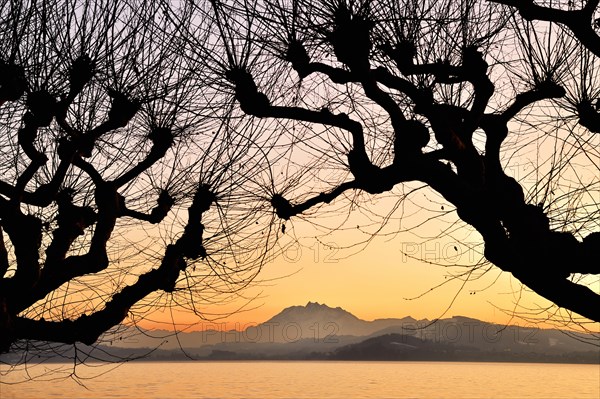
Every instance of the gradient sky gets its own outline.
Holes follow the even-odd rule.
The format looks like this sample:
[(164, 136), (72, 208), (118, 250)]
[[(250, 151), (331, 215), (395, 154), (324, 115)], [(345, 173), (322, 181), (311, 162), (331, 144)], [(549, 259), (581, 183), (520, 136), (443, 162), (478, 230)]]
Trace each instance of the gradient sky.
[[(218, 323), (226, 322), (228, 327), (235, 328), (235, 324), (256, 324), (267, 320), (286, 307), (305, 304), (309, 301), (323, 303), (333, 307), (339, 306), (363, 319), (370, 320), (381, 318), (411, 316), (418, 319), (461, 315), (492, 322), (505, 323), (511, 321), (511, 317), (500, 309), (512, 310), (520, 292), (520, 286), (508, 273), (504, 273), (495, 268), (482, 278), (464, 284), (460, 279), (431, 290), (448, 279), (449, 269), (404, 257), (400, 249), (403, 245), (397, 240), (386, 242), (377, 240), (366, 249), (346, 259), (315, 257), (316, 243), (312, 248), (302, 247), (300, 256), (292, 261), (283, 257), (268, 263), (259, 277), (260, 281), (242, 292), (247, 298), (258, 297), (250, 302), (242, 298), (228, 305), (204, 307), (204, 311), (225, 314), (242, 306), (246, 308), (228, 317), (214, 319)], [(193, 323), (198, 321), (193, 315), (177, 314), (175, 320), (180, 323)], [(539, 303), (545, 302), (535, 295), (523, 293), (522, 304), (531, 305), (531, 296)], [(434, 243), (426, 243), (428, 253), (432, 258), (436, 248)], [(209, 323), (201, 321), (195, 328), (201, 329)], [(322, 253), (328, 254), (329, 250), (320, 245)], [(417, 251), (423, 247), (410, 247)], [(524, 321), (512, 320), (522, 325)]]
[[(204, 306), (201, 310), (217, 323), (226, 323), (227, 328), (237, 328), (266, 321), (286, 307), (305, 304), (310, 301), (342, 308), (365, 320), (411, 316), (418, 319), (433, 319), (460, 315), (497, 323), (528, 324), (524, 321), (510, 316), (517, 302), (522, 306), (536, 308), (550, 304), (542, 298), (528, 292), (510, 275), (488, 264), (481, 267), (488, 272), (475, 271), (466, 283), (464, 278), (452, 279), (454, 275), (469, 271), (481, 258), (483, 245), (478, 234), (460, 225), (450, 232), (446, 230), (457, 218), (450, 206), (433, 200), (428, 190), (420, 196), (429, 198), (428, 203), (412, 204), (423, 208), (412, 214), (408, 208), (403, 210), (402, 227), (391, 220), (368, 244), (349, 246), (371, 236), (372, 230), (380, 225), (356, 227), (360, 232), (345, 229), (318, 238), (314, 237), (315, 226), (302, 221), (287, 222), (286, 236), (282, 238), (283, 254), (266, 263), (257, 280), (240, 294), (244, 296), (229, 304)], [(154, 320), (167, 320), (170, 325), (172, 313), (177, 324), (195, 324), (191, 329), (201, 329), (213, 327), (211, 323), (200, 320), (194, 315), (169, 310), (151, 315)], [(438, 218), (422, 226), (410, 225), (420, 223), (425, 215), (432, 212), (432, 201), (441, 212)], [(389, 197), (370, 204), (376, 209), (389, 209)], [(167, 328), (165, 324), (145, 322), (144, 327)], [(352, 225), (361, 214), (345, 223)]]

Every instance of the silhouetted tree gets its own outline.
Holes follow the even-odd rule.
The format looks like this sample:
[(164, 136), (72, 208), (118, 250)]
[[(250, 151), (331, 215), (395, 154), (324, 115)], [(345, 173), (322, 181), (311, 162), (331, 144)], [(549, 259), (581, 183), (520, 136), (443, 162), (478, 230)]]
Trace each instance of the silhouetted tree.
[(204, 304), (227, 300), (252, 280), (260, 268), (271, 234), (265, 227), (273, 217), (268, 201), (258, 201), (252, 181), (262, 168), (261, 158), (268, 153), (269, 140), (259, 141), (259, 134), (212, 115), (225, 107), (222, 96), (211, 88), (200, 61), (185, 55), (189, 44), (178, 33), (178, 24), (197, 25), (193, 37), (197, 43), (209, 43), (211, 31), (184, 6), (164, 8), (156, 2), (64, 0), (58, 1), (1, 1), (0, 6), (0, 175), (0, 352), (38, 342), (94, 344), (102, 333), (123, 322), (128, 315), (134, 322), (153, 309), (176, 304), (201, 315)]
[[(290, 220), (318, 207), (322, 213), (329, 212), (325, 205), (335, 201), (336, 209), (360, 207), (379, 195), (407, 200), (406, 187), (417, 190), (414, 182), (427, 185), (453, 206), (459, 218), (477, 231), (485, 244), (484, 258), (554, 304), (592, 320), (600, 322), (600, 297), (598, 289), (600, 243), (598, 121), (600, 86), (598, 75), (597, 1), (548, 2), (556, 11), (525, 1), (460, 1), (318, 0), (214, 1), (205, 18), (213, 18), (221, 44), (221, 56), (213, 56), (212, 70), (222, 72), (224, 81), (232, 84), (231, 94), (252, 123), (265, 125), (294, 148), (293, 165), (300, 164), (298, 176), (310, 172), (314, 178), (303, 186), (287, 181), (279, 182), (270, 201), (281, 219)], [(521, 183), (506, 171), (521, 162), (536, 166)], [(383, 212), (380, 222), (390, 221), (390, 215)]]
[[(394, 211), (426, 187), (440, 194), (458, 216), (480, 234), (488, 260), (555, 304), (592, 320), (600, 321), (600, 296), (594, 291), (599, 270), (598, 98), (600, 94), (594, 41), (584, 40), (573, 23), (528, 22), (509, 6), (482, 1), (353, 0), (124, 2), (77, 0), (34, 2), (5, 0), (0, 5), (0, 110), (1, 114), (0, 243), (0, 350), (31, 341), (92, 344), (109, 328), (161, 306), (183, 306), (201, 315), (200, 304), (225, 299), (253, 280), (275, 239), (285, 232), (289, 220), (358, 208), (365, 211), (371, 199), (385, 196), (394, 202), (389, 212), (367, 214), (373, 223), (386, 224)], [(506, 171), (525, 158), (536, 168), (522, 185)], [(595, 2), (591, 2), (579, 13), (588, 33), (594, 29)]]

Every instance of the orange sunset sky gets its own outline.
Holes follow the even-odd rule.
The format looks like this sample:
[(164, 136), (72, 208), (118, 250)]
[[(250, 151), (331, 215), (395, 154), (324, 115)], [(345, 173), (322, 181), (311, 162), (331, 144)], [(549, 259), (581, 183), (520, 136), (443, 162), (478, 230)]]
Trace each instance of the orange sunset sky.
[[(283, 254), (267, 262), (254, 283), (239, 293), (242, 296), (226, 304), (198, 306), (208, 320), (203, 320), (192, 314), (183, 312), (176, 308), (154, 313), (139, 325), (148, 328), (171, 329), (174, 321), (181, 329), (191, 325), (191, 330), (213, 328), (215, 323), (226, 323), (220, 327), (240, 329), (245, 326), (264, 322), (286, 307), (305, 304), (310, 301), (342, 308), (365, 320), (411, 316), (417, 319), (434, 319), (460, 315), (491, 322), (525, 325), (532, 323), (511, 315), (512, 310), (524, 311), (530, 308), (548, 307), (549, 302), (525, 289), (508, 273), (488, 264), (482, 266), (486, 273), (476, 270), (465, 283), (465, 278), (451, 279), (455, 274), (467, 272), (482, 259), (483, 245), (478, 234), (462, 224), (453, 230), (448, 229), (457, 219), (450, 206), (432, 199), (432, 192), (428, 190), (419, 195), (423, 203), (414, 203), (415, 212), (405, 209), (399, 221), (391, 221), (367, 244), (350, 246), (364, 240), (378, 225), (358, 229), (364, 232), (343, 231), (314, 238), (315, 226), (301, 220), (288, 222), (286, 235), (282, 240)], [(439, 218), (422, 226), (417, 226), (433, 207), (444, 210)], [(370, 205), (375, 209), (388, 209), (389, 199), (374, 200)]]

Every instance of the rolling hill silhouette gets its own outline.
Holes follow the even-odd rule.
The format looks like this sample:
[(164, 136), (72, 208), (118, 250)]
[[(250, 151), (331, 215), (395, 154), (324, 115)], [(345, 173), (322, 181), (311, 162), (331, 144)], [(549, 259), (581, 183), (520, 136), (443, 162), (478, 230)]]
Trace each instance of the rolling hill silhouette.
[[(113, 344), (121, 349), (159, 348), (164, 351), (183, 349), (194, 357), (212, 359), (316, 359), (411, 360), (483, 360), (532, 361), (571, 361), (600, 362), (600, 355), (597, 338), (588, 334), (575, 334), (555, 329), (541, 329), (534, 326), (525, 327), (499, 325), (461, 316), (455, 316), (433, 322), (428, 320), (417, 320), (411, 317), (379, 319), (371, 321), (362, 320), (344, 309), (309, 301), (305, 306), (293, 306), (286, 308), (266, 321), (246, 328), (240, 331), (219, 329), (191, 332), (147, 331)], [(167, 353), (163, 356), (175, 356)]]
[[(160, 330), (146, 330), (121, 326), (121, 339), (92, 347), (77, 345), (80, 353), (89, 353), (94, 359), (110, 361), (139, 358), (154, 361), (195, 359), (214, 360), (260, 359), (269, 360), (287, 359), (304, 360), (411, 360), (535, 362), (600, 363), (600, 350), (597, 336), (589, 334), (576, 334), (555, 329), (541, 329), (534, 326), (499, 325), (461, 316), (456, 316), (435, 321), (417, 320), (411, 317), (379, 319), (371, 321), (362, 320), (344, 309), (309, 301), (305, 306), (293, 306), (286, 308), (266, 321), (240, 330), (227, 330), (215, 324), (215, 328), (203, 331), (179, 332)], [(63, 361), (70, 354), (64, 351), (63, 358), (56, 356), (48, 361)], [(17, 361), (19, 353), (1, 358), (9, 364), (13, 355)]]

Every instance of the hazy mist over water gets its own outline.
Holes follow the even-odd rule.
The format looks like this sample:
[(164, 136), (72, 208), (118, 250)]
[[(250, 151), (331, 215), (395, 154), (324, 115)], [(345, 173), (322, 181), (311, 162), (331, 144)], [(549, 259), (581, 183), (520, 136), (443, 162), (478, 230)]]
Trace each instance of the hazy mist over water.
[[(515, 363), (427, 362), (355, 362), (269, 361), (191, 362), (136, 362), (124, 364), (111, 371), (105, 366), (100, 367), (78, 368), (77, 373), (80, 378), (95, 376), (95, 378), (81, 380), (85, 388), (71, 379), (29, 382), (13, 385), (5, 384), (15, 378), (15, 374), (3, 375), (0, 387), (0, 398), (142, 398), (146, 399), (165, 398), (414, 398), (600, 398), (600, 365)], [(31, 370), (32, 375), (43, 373), (43, 368)], [(47, 367), (66, 367), (62, 364)]]

